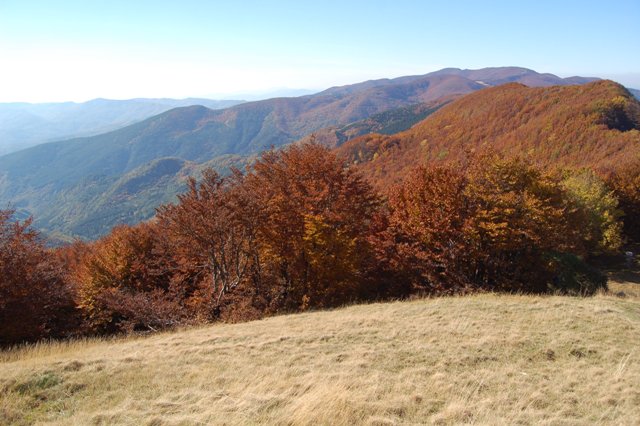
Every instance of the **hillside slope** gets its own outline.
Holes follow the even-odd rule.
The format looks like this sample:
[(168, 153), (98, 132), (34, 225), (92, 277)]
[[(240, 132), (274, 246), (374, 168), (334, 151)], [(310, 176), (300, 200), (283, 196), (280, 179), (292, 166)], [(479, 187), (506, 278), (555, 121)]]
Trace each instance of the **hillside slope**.
[[(140, 191), (129, 194), (136, 203), (122, 204), (119, 199), (100, 197), (113, 192), (111, 186), (128, 174), (150, 167), (151, 162), (164, 158), (174, 158), (190, 163), (200, 164), (208, 162), (215, 165), (232, 156), (251, 156), (272, 146), (280, 146), (296, 141), (314, 132), (332, 125), (336, 144), (365, 131), (373, 130), (391, 132), (404, 129), (454, 97), (479, 90), (504, 80), (549, 82), (550, 76), (519, 68), (491, 68), (472, 72), (471, 79), (459, 74), (471, 71), (451, 70), (452, 74), (446, 72), (371, 81), (329, 89), (317, 94), (294, 98), (282, 98), (246, 103), (222, 110), (212, 110), (197, 106), (174, 109), (122, 129), (96, 136), (46, 144), (0, 157), (0, 205), (12, 204), (23, 215), (34, 215), (37, 227), (49, 233), (61, 233), (86, 238), (96, 238), (117, 223), (133, 223), (152, 217), (156, 204), (173, 200), (188, 171), (175, 172), (173, 182), (151, 180), (170, 189), (139, 187)], [(554, 84), (573, 84), (573, 80), (566, 80), (555, 77)], [(101, 207), (97, 213), (84, 214), (93, 210), (97, 202)], [(164, 196), (149, 198), (148, 194), (161, 192)], [(397, 117), (392, 111), (403, 111)], [(412, 111), (417, 104), (424, 106)]]
[[(211, 167), (224, 174), (228, 173), (231, 167), (243, 168), (254, 156), (222, 155), (213, 160), (201, 163), (186, 161), (176, 157), (163, 157), (152, 160), (120, 175), (90, 175), (64, 185), (57, 185), (64, 180), (50, 182), (40, 188), (28, 189), (14, 197), (12, 206), (16, 207), (18, 216), (23, 220), (37, 212), (37, 225), (54, 245), (73, 241), (76, 237), (93, 238), (107, 234), (116, 223), (134, 224), (148, 219), (154, 215), (156, 207), (176, 200), (176, 194), (186, 191), (188, 178), (192, 176), (198, 178), (203, 169)], [(0, 180), (0, 191), (7, 191), (6, 181)]]
[(545, 88), (532, 88), (513, 83), (470, 94), (446, 106), (405, 132), (390, 136), (369, 135), (354, 139), (337, 149), (350, 162), (356, 164), (373, 180), (384, 187), (401, 180), (406, 172), (419, 164), (458, 159), (467, 152), (489, 147), (509, 155), (520, 155), (542, 165), (567, 166), (589, 166), (605, 171), (614, 169), (640, 156), (640, 103), (623, 87), (611, 81), (599, 81), (580, 86), (556, 86)]
[(374, 133), (390, 135), (407, 130), (453, 100), (463, 95), (451, 95), (453, 96), (444, 97), (434, 101), (401, 107), (382, 112), (361, 120), (341, 126), (333, 126), (321, 129), (302, 139), (300, 142), (305, 142), (313, 139), (317, 142), (330, 147), (337, 147), (350, 140), (363, 135)]
[(201, 105), (213, 109), (226, 108), (243, 102), (232, 100), (217, 100), (190, 98), (186, 99), (141, 99), (121, 100), (97, 99), (82, 103), (71, 102), (34, 104), (24, 103), (0, 103), (0, 155), (5, 154), (49, 141), (67, 139), (74, 137), (95, 135), (123, 127), (161, 113), (173, 108), (194, 105)]
[(640, 331), (640, 304), (637, 299), (599, 296), (592, 298), (546, 297), (481, 295), (351, 307), (332, 311), (283, 316), (250, 323), (214, 326), (142, 338), (39, 345), (31, 349), (0, 353), (0, 423), (7, 424), (275, 424), (578, 424), (635, 424), (640, 416), (640, 356), (636, 350)]

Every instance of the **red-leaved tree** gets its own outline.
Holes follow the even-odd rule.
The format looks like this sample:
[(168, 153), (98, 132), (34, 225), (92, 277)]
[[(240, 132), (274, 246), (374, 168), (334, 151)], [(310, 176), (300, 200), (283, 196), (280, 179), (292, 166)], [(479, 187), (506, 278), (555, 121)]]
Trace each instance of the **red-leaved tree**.
[(21, 222), (12, 220), (14, 210), (0, 210), (0, 345), (35, 340), (46, 337), (57, 337), (65, 335), (71, 324), (75, 323), (75, 311), (71, 290), (65, 281), (62, 266), (46, 248), (38, 233), (31, 228), (31, 218)]

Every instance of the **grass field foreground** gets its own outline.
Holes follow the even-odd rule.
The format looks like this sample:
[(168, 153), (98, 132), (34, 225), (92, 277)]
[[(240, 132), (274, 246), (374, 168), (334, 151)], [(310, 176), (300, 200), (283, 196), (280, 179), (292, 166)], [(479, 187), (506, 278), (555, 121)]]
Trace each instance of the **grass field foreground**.
[(0, 424), (121, 424), (140, 425), (245, 424), (363, 424), (378, 425), (416, 423), (445, 424), (636, 424), (640, 418), (640, 299), (633, 297), (596, 296), (591, 298), (485, 295), (354, 306), (336, 310), (275, 317), (243, 324), (223, 324), (144, 337), (40, 344), (29, 348), (0, 352)]

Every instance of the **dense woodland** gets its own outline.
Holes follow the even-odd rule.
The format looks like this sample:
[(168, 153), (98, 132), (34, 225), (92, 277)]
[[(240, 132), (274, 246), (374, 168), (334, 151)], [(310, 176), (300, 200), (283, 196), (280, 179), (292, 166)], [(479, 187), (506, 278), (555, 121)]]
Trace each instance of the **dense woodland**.
[[(178, 203), (160, 206), (152, 220), (132, 226), (120, 225), (96, 242), (78, 242), (54, 249), (32, 228), (32, 219), (23, 220), (11, 210), (0, 211), (0, 345), (5, 345), (45, 338), (147, 331), (214, 321), (243, 321), (280, 313), (333, 307), (354, 302), (485, 291), (590, 294), (606, 286), (606, 278), (592, 266), (595, 257), (619, 250), (627, 242), (640, 242), (640, 104), (622, 87), (608, 80), (581, 86), (530, 88), (515, 83), (487, 89), (453, 101), (405, 132), (389, 136), (370, 135), (352, 140), (334, 150), (311, 140), (266, 152), (243, 171), (233, 168), (225, 177), (207, 168), (198, 181), (189, 178), (187, 191), (178, 197)], [(176, 159), (157, 162), (157, 166), (179, 171), (183, 164)]]
[(622, 85), (605, 80), (582, 85), (535, 88), (513, 83), (487, 89), (467, 95), (442, 108), (406, 132), (393, 135), (367, 135), (349, 141), (339, 148), (339, 154), (362, 170), (378, 188), (387, 188), (402, 181), (405, 175), (417, 164), (454, 161), (465, 156), (470, 151), (479, 151), (490, 148), (511, 157), (524, 156), (539, 167), (589, 167), (605, 175), (640, 160), (640, 104)]
[(45, 338), (155, 330), (212, 321), (242, 321), (280, 313), (332, 307), (359, 301), (485, 291), (590, 294), (606, 286), (606, 279), (589, 264), (594, 256), (619, 249), (626, 239), (639, 239), (640, 161), (630, 162), (614, 173), (602, 174), (583, 168), (548, 171), (519, 158), (507, 157), (488, 150), (413, 169), (401, 183), (380, 194), (356, 167), (348, 167), (332, 150), (312, 142), (265, 152), (246, 172), (235, 170), (226, 178), (209, 169), (200, 181), (190, 180), (188, 191), (175, 203), (160, 207), (154, 220), (137, 225), (116, 227), (109, 235), (91, 243), (80, 242), (50, 250), (28, 221), (15, 221), (6, 209), (0, 216), (0, 343), (4, 345)]

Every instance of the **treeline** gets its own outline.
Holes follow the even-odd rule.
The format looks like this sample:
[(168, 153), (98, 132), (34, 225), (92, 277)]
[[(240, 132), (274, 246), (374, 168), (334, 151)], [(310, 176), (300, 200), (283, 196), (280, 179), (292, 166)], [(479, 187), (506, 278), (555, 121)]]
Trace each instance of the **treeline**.
[(587, 263), (591, 255), (618, 249), (623, 241), (621, 208), (631, 207), (624, 224), (637, 238), (640, 166), (618, 174), (607, 183), (588, 169), (549, 174), (525, 162), (487, 153), (457, 163), (417, 168), (385, 197), (379, 196), (360, 174), (347, 167), (327, 148), (312, 143), (264, 153), (245, 173), (236, 170), (226, 178), (209, 169), (198, 183), (194, 179), (177, 203), (159, 207), (155, 220), (135, 226), (118, 226), (107, 236), (90, 244), (80, 242), (50, 251), (28, 222), (13, 222), (9, 210), (0, 214), (0, 342), (5, 345), (39, 338), (163, 329), (179, 325), (217, 321), (243, 321), (277, 313), (332, 307), (356, 301), (401, 298), (416, 294), (446, 294), (479, 291), (558, 292), (589, 295), (606, 285), (604, 277)]

